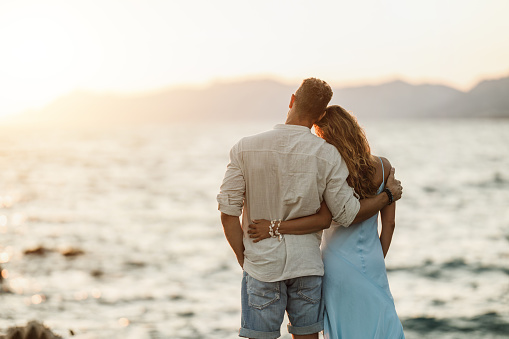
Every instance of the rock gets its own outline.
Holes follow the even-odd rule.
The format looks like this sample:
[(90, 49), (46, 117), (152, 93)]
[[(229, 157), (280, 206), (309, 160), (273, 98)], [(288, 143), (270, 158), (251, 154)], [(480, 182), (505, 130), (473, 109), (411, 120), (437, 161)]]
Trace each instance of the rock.
[(105, 273), (101, 270), (99, 269), (95, 269), (90, 272), (91, 276), (92, 276), (96, 278), (102, 277), (104, 274)]
[(66, 248), (61, 250), (60, 252), (63, 256), (68, 257), (72, 257), (82, 255), (85, 253), (83, 250), (76, 248), (74, 248), (70, 247), (72, 248)]
[(28, 249), (27, 248), (24, 252), (25, 255), (37, 255), (42, 256), (46, 254), (48, 252), (52, 252), (52, 250), (50, 249), (48, 249), (42, 246), (39, 246), (34, 248)]
[(36, 321), (30, 321), (26, 326), (22, 327), (12, 327), (7, 330), (7, 335), (3, 336), (0, 336), (0, 339), (62, 339), (62, 337), (55, 334), (48, 328), (42, 324)]
[(7, 339), (23, 339), (23, 331), (19, 328), (15, 328), (10, 330), (9, 330), (7, 334)]

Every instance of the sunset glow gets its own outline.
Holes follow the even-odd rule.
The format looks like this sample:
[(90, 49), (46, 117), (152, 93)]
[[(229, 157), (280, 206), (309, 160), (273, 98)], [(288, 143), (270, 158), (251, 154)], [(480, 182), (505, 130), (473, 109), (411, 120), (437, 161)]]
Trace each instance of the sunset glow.
[(509, 46), (505, 43), (509, 33), (509, 21), (505, 19), (509, 9), (508, 1), (430, 1), (417, 3), (399, 0), (385, 2), (371, 1), (361, 3), (334, 1), (267, 1), (247, 2), (230, 0), (189, 2), (120, 0), (103, 1), (26, 0), (22, 1), (3, 1), (0, 6), (0, 116), (47, 104), (59, 96), (80, 89), (122, 93), (145, 92), (170, 86), (202, 84), (221, 79), (271, 77), (290, 82), (312, 75), (323, 78), (335, 85), (377, 83), (398, 78), (415, 83), (426, 82), (441, 83), (468, 90), (482, 79), (509, 75)]
[(69, 11), (54, 6), (40, 5), (34, 5), (27, 8), (15, 7), (8, 11), (2, 13), (2, 19), (0, 25), (0, 44), (7, 47), (4, 53), (0, 54), (0, 72), (2, 76), (0, 83), (0, 89), (3, 101), (0, 107), (0, 114), (10, 113), (33, 106), (39, 106), (52, 100), (57, 96), (78, 86), (80, 80), (86, 76), (92, 65), (86, 60), (92, 60), (86, 52), (88, 47), (87, 40), (92, 41), (91, 37), (86, 36), (84, 27), (80, 27), (80, 23), (73, 20)]

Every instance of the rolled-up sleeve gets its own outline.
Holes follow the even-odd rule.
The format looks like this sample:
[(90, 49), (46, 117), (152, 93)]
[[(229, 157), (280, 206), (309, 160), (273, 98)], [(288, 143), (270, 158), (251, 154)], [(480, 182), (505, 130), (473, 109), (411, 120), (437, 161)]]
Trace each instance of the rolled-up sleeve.
[(241, 215), (244, 202), (246, 185), (245, 184), (245, 179), (242, 170), (239, 149), (239, 142), (230, 149), (230, 160), (222, 184), (220, 188), (220, 192), (217, 196), (218, 210), (228, 215), (235, 216), (239, 216)]
[(346, 180), (349, 174), (348, 169), (342, 158), (341, 157), (334, 163), (327, 182), (327, 186), (324, 194), (324, 198), (332, 214), (332, 219), (338, 224), (347, 228), (352, 223), (360, 208), (360, 203), (353, 188), (349, 186)]

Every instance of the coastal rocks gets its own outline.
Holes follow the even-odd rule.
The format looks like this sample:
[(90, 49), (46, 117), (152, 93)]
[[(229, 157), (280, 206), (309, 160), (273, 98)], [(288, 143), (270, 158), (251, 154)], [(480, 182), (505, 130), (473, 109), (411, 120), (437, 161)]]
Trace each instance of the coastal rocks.
[(46, 248), (42, 246), (36, 246), (38, 247), (30, 248), (23, 251), (24, 255), (42, 256), (48, 253), (53, 251), (53, 250)]
[(49, 253), (55, 252), (59, 252), (62, 256), (67, 257), (74, 257), (79, 256), (84, 254), (86, 253), (82, 250), (78, 248), (70, 247), (63, 248), (59, 250), (56, 250), (42, 246), (37, 246), (37, 247), (26, 249), (23, 251), (24, 255), (33, 256), (44, 256)]
[(22, 327), (12, 327), (8, 329), (6, 335), (0, 335), (0, 339), (62, 339), (62, 337), (55, 334), (48, 328), (42, 324), (36, 321), (30, 321), (26, 326)]
[(70, 247), (69, 248), (65, 248), (61, 250), (60, 249), (60, 254), (66, 257), (72, 257), (79, 256), (84, 254), (86, 253), (82, 250), (78, 248), (74, 248)]

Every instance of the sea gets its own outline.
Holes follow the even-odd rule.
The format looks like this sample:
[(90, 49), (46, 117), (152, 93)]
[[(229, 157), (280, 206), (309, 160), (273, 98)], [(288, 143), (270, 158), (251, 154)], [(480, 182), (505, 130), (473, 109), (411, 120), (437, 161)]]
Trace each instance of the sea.
[[(124, 127), (118, 126), (75, 129), (0, 127), (0, 335), (9, 327), (37, 319), (65, 338), (114, 338), (131, 339), (166, 338), (237, 338), (240, 324), (240, 285), (242, 272), (224, 236), (217, 209), (216, 197), (225, 171), (231, 146), (242, 137), (272, 128), (273, 122), (241, 122)], [(403, 198), (397, 203), (395, 232), (386, 263), (391, 290), (407, 339), (428, 338), (440, 339), (467, 338), (484, 339), (509, 338), (509, 120), (424, 120), (368, 121), (363, 122), (374, 154), (387, 157), (396, 169), (396, 176), (403, 184)], [(282, 327), (282, 338), (289, 339), (285, 322)]]

